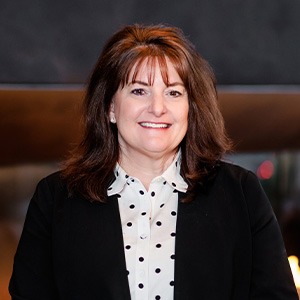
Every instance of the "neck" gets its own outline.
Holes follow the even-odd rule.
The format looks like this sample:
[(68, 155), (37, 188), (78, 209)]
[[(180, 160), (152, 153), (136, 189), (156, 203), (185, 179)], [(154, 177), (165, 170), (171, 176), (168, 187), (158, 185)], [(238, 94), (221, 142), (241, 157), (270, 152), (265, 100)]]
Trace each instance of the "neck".
[(151, 182), (155, 177), (159, 176), (169, 167), (173, 160), (177, 151), (175, 149), (172, 153), (161, 155), (157, 155), (152, 157), (142, 154), (136, 155), (136, 153), (131, 155), (126, 153), (121, 153), (119, 163), (128, 175), (138, 178), (142, 183), (147, 190), (148, 190)]

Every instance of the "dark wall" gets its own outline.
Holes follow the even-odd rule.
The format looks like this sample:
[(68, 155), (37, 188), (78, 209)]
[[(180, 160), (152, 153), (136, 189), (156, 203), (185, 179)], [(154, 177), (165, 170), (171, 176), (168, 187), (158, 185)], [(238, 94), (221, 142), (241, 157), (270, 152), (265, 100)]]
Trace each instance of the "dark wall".
[(181, 27), (202, 54), (212, 64), (220, 84), (300, 84), (300, 0), (184, 0), (186, 1), (160, 0), (143, 1), (139, 0), (35, 0), (0, 0), (0, 83), (84, 83), (106, 39), (122, 25), (140, 22), (148, 24), (162, 22)]

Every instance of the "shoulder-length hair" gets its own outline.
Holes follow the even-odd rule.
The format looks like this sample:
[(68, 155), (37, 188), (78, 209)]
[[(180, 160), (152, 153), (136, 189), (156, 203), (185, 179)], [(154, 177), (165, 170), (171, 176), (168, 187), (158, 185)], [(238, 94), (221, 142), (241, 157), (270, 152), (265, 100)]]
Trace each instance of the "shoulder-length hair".
[(182, 152), (181, 174), (189, 185), (186, 201), (191, 200), (197, 186), (203, 184), (222, 156), (231, 146), (225, 132), (223, 119), (218, 106), (214, 75), (209, 65), (199, 54), (191, 43), (178, 28), (161, 25), (149, 26), (133, 25), (124, 27), (113, 35), (106, 44), (98, 60), (90, 77), (83, 106), (84, 125), (82, 139), (65, 164), (62, 174), (67, 181), (69, 192), (78, 192), (87, 199), (105, 202), (107, 197), (107, 189), (114, 179), (113, 171), (119, 157), (118, 133), (116, 125), (111, 123), (109, 119), (109, 112), (112, 99), (118, 88), (128, 83), (130, 72), (135, 65), (134, 76), (136, 76), (143, 61), (147, 59), (147, 64), (153, 65), (158, 61), (163, 79), (168, 84), (168, 75), (166, 63), (166, 57), (171, 61), (183, 82), (188, 94), (189, 103), (188, 126), (186, 135), (179, 146)]

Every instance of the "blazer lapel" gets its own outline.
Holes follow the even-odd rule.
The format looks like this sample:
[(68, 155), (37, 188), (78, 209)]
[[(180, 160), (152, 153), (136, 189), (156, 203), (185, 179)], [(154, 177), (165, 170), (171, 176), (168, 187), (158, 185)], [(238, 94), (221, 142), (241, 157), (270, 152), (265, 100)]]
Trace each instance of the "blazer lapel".
[[(116, 298), (116, 300), (122, 299), (126, 300), (130, 300), (131, 299), (127, 272), (126, 273), (119, 271), (122, 270), (126, 270), (126, 263), (124, 250), (124, 246), (122, 230), (122, 226), (120, 217), (118, 204), (118, 200), (116, 196), (112, 196), (114, 197), (109, 197), (108, 202), (111, 201), (113, 217), (116, 219), (114, 231), (116, 233), (115, 237), (116, 249), (117, 249), (116, 254), (119, 257), (116, 257), (116, 261), (119, 265), (120, 270), (115, 270), (117, 271), (115, 272), (120, 274), (120, 292), (122, 291), (122, 295), (120, 294), (120, 297)], [(117, 250), (120, 249), (120, 251)]]

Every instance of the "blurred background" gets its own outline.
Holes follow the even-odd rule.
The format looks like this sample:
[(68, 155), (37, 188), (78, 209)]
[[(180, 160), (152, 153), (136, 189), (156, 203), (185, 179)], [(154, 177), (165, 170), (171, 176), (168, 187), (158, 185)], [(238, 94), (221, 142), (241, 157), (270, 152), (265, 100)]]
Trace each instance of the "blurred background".
[(235, 145), (235, 152), (224, 159), (243, 166), (256, 173), (269, 197), (281, 227), (288, 254), (300, 257), (300, 37), (300, 0), (187, 0), (183, 1), (159, 0), (146, 1), (136, 0), (67, 0), (13, 0), (0, 0), (0, 215), (0, 299), (5, 300), (9, 299), (7, 287), (11, 273), (13, 257), (20, 235), (28, 204), (38, 181), (48, 174), (59, 169), (60, 164), (80, 135), (80, 120), (79, 109), (87, 79), (104, 43), (111, 34), (125, 24), (140, 23), (148, 24), (163, 23), (180, 27), (195, 45), (198, 50), (209, 62), (216, 73), (220, 103), (228, 132)]

